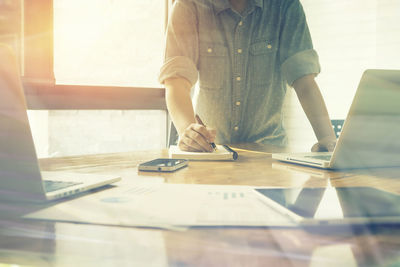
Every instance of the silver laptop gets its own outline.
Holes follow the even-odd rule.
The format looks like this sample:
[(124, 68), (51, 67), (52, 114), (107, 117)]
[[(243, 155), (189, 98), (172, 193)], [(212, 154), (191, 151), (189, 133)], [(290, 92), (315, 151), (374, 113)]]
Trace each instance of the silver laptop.
[(120, 180), (120, 177), (112, 175), (100, 175), (53, 172), (40, 172), (38, 161), (31, 132), (27, 115), (26, 104), (24, 94), (20, 80), (16, 60), (14, 55), (8, 47), (0, 45), (0, 199), (23, 201), (41, 201), (52, 200), (68, 196), (112, 183)]
[(343, 169), (360, 168), (383, 167), (391, 167), (400, 166), (400, 70), (366, 70), (362, 76), (355, 96), (333, 153), (326, 152), (306, 153), (280, 153), (272, 154), (272, 158), (282, 161), (328, 169)]

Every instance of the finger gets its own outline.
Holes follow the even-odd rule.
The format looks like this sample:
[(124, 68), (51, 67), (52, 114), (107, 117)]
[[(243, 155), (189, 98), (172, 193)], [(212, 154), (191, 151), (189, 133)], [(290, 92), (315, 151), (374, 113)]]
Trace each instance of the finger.
[(328, 152), (328, 150), (326, 146), (327, 145), (322, 144), (318, 144), (316, 152)]
[(317, 143), (313, 145), (311, 149), (312, 152), (318, 152), (319, 150), (319, 143)]
[(336, 142), (332, 142), (334, 143), (330, 143), (327, 145), (327, 149), (329, 152), (333, 152), (336, 145)]
[(186, 134), (181, 138), (180, 142), (180, 146), (182, 146), (183, 147), (185, 151), (193, 151), (200, 152), (204, 151), (203, 147), (201, 146), (194, 140), (188, 135), (190, 134)]
[(184, 138), (182, 140), (187, 146), (191, 147), (191, 150), (206, 152), (210, 152), (213, 150), (212, 147), (203, 136), (194, 130), (193, 128), (197, 128), (191, 125), (190, 127), (185, 130)]
[[(191, 129), (203, 136), (204, 140), (209, 143), (212, 142), (211, 139), (215, 139), (215, 138), (208, 128), (203, 125), (199, 124), (192, 124), (191, 127)], [(216, 131), (212, 129), (212, 128), (210, 129), (214, 131)]]
[(207, 129), (210, 135), (210, 139), (207, 141), (211, 142), (214, 142), (216, 138), (216, 130), (212, 128), (208, 128), (207, 126)]
[(312, 152), (328, 152), (328, 149), (324, 146), (326, 145), (322, 145), (321, 143), (317, 143), (313, 145), (311, 149)]
[(191, 131), (188, 132), (188, 136), (200, 145), (203, 149), (203, 151), (206, 151), (211, 152), (213, 149), (209, 142), (211, 142), (204, 134), (209, 134), (205, 127), (201, 125), (195, 124), (191, 126)]
[(329, 152), (329, 150), (326, 146), (320, 145), (319, 148), (318, 152)]
[(185, 143), (181, 142), (179, 142), (178, 147), (179, 145), (179, 149), (183, 151), (193, 152), (197, 152), (199, 151), (195, 149), (186, 145)]
[(326, 151), (331, 152), (333, 148), (333, 145), (331, 144), (325, 144), (324, 147), (326, 150)]
[(204, 124), (198, 115), (196, 113), (195, 118), (196, 122), (201, 125), (205, 125)]
[(325, 151), (332, 152), (334, 149), (336, 144), (336, 140), (327, 140), (329, 141), (319, 142), (320, 146), (320, 151)]

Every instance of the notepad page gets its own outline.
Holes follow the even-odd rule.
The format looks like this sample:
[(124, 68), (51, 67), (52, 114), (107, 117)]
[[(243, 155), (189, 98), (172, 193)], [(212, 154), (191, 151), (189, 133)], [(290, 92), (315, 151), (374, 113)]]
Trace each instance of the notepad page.
[(179, 158), (195, 160), (228, 160), (232, 159), (232, 152), (228, 151), (225, 147), (221, 145), (217, 145), (216, 147), (217, 147), (215, 151), (211, 152), (193, 152), (183, 151), (178, 148), (178, 146), (171, 146), (169, 150), (169, 154), (170, 158)]

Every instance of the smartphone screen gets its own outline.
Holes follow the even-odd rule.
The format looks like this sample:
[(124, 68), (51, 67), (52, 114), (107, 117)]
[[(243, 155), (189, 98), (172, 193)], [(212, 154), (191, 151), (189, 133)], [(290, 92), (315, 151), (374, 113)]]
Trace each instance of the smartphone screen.
[(141, 171), (159, 171), (163, 172), (164, 171), (169, 172), (177, 170), (184, 167), (188, 165), (188, 161), (184, 159), (175, 159), (163, 158), (159, 158), (147, 162), (141, 163), (138, 168)]

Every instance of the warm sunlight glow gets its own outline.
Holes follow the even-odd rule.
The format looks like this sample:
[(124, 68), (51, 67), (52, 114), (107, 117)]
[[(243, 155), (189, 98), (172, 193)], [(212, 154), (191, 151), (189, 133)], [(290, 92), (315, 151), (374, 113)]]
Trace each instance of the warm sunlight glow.
[(164, 2), (157, 0), (140, 1), (122, 0), (54, 0), (54, 66), (57, 83), (68, 84), (109, 85), (129, 86), (158, 87), (157, 74), (162, 63), (164, 39)]

